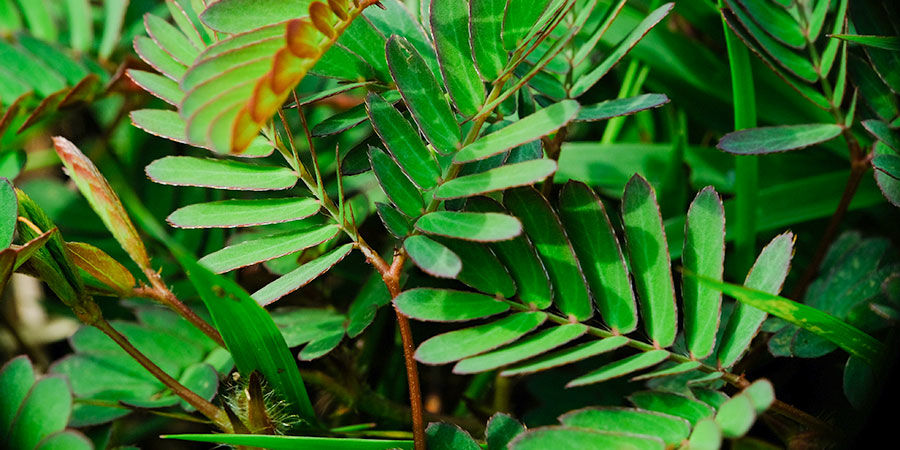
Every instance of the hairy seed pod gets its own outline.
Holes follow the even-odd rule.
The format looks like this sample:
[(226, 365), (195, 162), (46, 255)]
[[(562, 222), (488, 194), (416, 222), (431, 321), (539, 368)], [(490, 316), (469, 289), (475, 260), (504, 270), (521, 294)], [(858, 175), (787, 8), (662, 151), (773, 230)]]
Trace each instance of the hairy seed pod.
[(319, 50), (315, 44), (318, 38), (318, 34), (315, 28), (307, 17), (302, 19), (295, 19), (288, 22), (286, 30), (286, 38), (287, 46), (294, 55), (299, 58), (316, 59), (319, 55)]
[(339, 19), (343, 21), (348, 20), (349, 16), (347, 12), (347, 0), (328, 0), (328, 5), (331, 10)]
[(309, 9), (310, 17), (314, 26), (322, 33), (331, 38), (335, 38), (335, 32), (332, 26), (333, 18), (331, 10), (323, 3), (319, 1), (315, 1), (310, 4)]

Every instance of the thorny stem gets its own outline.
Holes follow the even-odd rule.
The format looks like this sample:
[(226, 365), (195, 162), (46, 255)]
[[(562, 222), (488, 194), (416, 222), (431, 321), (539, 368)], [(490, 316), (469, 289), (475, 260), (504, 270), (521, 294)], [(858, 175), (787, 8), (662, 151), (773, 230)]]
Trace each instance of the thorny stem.
[(166, 373), (139, 350), (133, 346), (127, 338), (116, 330), (102, 317), (90, 324), (100, 330), (114, 341), (135, 360), (174, 393), (184, 400), (202, 414), (211, 420), (225, 432), (232, 431), (229, 423), (225, 412), (186, 387)]

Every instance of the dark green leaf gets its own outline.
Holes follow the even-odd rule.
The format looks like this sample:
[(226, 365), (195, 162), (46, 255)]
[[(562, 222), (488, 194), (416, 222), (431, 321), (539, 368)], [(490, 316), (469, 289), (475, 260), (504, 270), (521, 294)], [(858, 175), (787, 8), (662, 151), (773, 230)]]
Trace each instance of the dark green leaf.
[(466, 321), (489, 316), (501, 313), (509, 309), (509, 305), (490, 296), (471, 292), (425, 288), (417, 288), (402, 292), (393, 301), (394, 305), (404, 314), (414, 319), (428, 321)]
[(439, 182), (441, 174), (437, 164), (432, 155), (420, 138), (418, 133), (397, 110), (381, 97), (373, 93), (366, 98), (366, 108), (374, 129), (409, 178), (423, 189), (431, 189)]
[(655, 436), (663, 440), (667, 445), (676, 445), (688, 437), (690, 433), (690, 425), (687, 420), (657, 412), (645, 411), (629, 408), (586, 408), (564, 414), (559, 419), (563, 425), (577, 428), (611, 432), (631, 433), (637, 435)]
[(787, 45), (797, 49), (803, 49), (806, 45), (806, 38), (798, 23), (785, 9), (771, 6), (770, 2), (759, 0), (739, 0), (739, 2), (756, 23), (763, 27), (767, 33), (779, 41)]
[(430, 275), (443, 278), (456, 278), (460, 272), (462, 267), (462, 262), (458, 256), (445, 246), (427, 237), (420, 235), (414, 235), (406, 238), (403, 244), (404, 248), (409, 255), (412, 261), (422, 270)]
[(797, 125), (755, 128), (733, 132), (728, 134), (721, 139), (717, 145), (718, 148), (729, 153), (742, 155), (747, 154), (764, 154), (799, 149), (831, 140), (841, 134), (843, 127), (833, 124), (809, 124), (807, 125)]
[(426, 430), (426, 434), (428, 447), (433, 450), (480, 450), (480, 447), (474, 439), (468, 433), (457, 426), (446, 423), (437, 422), (429, 424)]
[(662, 350), (653, 350), (648, 352), (636, 354), (609, 364), (569, 382), (566, 386), (571, 387), (580, 386), (602, 382), (610, 379), (627, 375), (634, 372), (654, 366), (665, 360), (670, 356), (669, 352)]
[(490, 323), (470, 328), (445, 333), (431, 338), (421, 344), (416, 351), (415, 358), (422, 363), (431, 364), (442, 364), (456, 361), (491, 350), (514, 341), (535, 329), (547, 318), (543, 312), (525, 312), (511, 315)]
[(545, 179), (556, 171), (557, 166), (556, 162), (550, 159), (543, 158), (505, 165), (483, 172), (459, 177), (448, 181), (439, 186), (435, 193), (435, 198), (444, 199), (463, 198), (491, 192), (503, 190), (513, 187), (529, 185)]
[(582, 344), (515, 365), (505, 370), (500, 374), (503, 376), (508, 376), (531, 373), (576, 362), (591, 357), (623, 347), (628, 343), (628, 339), (623, 336), (615, 336), (597, 341), (590, 342)]
[(376, 202), (377, 213), (388, 231), (396, 237), (402, 239), (412, 232), (413, 227), (410, 219), (394, 207), (388, 204)]
[(425, 233), (461, 239), (483, 242), (501, 241), (511, 239), (521, 234), (522, 226), (517, 218), (503, 214), (495, 213), (486, 213), (443, 211), (438, 211), (424, 215), (418, 219), (415, 225), (417, 229)]
[(473, 53), (470, 45), (469, 34), (469, 28), (468, 5), (463, 1), (439, 1), (432, 1), (430, 12), (430, 24), (444, 81), (457, 109), (466, 117), (476, 115), (485, 100), (485, 91), (484, 86), (472, 62)]
[(488, 421), (485, 433), (486, 436), (487, 450), (505, 450), (510, 442), (517, 436), (526, 430), (524, 426), (510, 416), (504, 413), (495, 413)]
[(530, 430), (520, 435), (511, 442), (509, 448), (513, 450), (545, 450), (549, 448), (561, 449), (606, 450), (613, 448), (627, 448), (633, 450), (661, 450), (666, 448), (664, 442), (657, 437), (641, 436), (625, 433), (616, 433), (582, 429), (558, 427), (543, 427)]
[(647, 333), (657, 347), (669, 347), (674, 341), (677, 330), (677, 315), (670, 257), (655, 192), (649, 183), (639, 175), (634, 175), (626, 186), (622, 204), (624, 226), (629, 258), (634, 275), (636, 288), (639, 295), (641, 311)]
[(887, 123), (877, 120), (871, 119), (863, 121), (862, 122), (863, 127), (871, 134), (896, 152), (900, 153), (900, 131), (891, 128)]
[(487, 353), (471, 357), (458, 362), (453, 368), (453, 372), (457, 374), (466, 374), (483, 372), (501, 367), (531, 358), (561, 346), (581, 336), (588, 330), (584, 324), (567, 324), (547, 329), (522, 339), (506, 347)]
[(506, 298), (511, 298), (515, 295), (516, 289), (515, 283), (507, 271), (488, 247), (481, 243), (438, 237), (433, 238), (449, 249), (463, 261), (461, 270), (457, 276), (458, 280), (471, 287), (487, 294), (500, 296)]
[(393, 160), (381, 150), (374, 147), (369, 147), (369, 156), (375, 174), (383, 190), (395, 205), (408, 216), (417, 217), (424, 212), (425, 204), (421, 194), (416, 187), (406, 176), (394, 160)]
[(605, 101), (592, 105), (582, 106), (575, 120), (580, 121), (595, 121), (604, 120), (615, 117), (629, 115), (645, 110), (661, 106), (669, 102), (668, 96), (661, 94), (656, 94), (652, 93), (628, 98), (623, 98)]
[(474, 58), (477, 68), (483, 79), (490, 81), (496, 79), (499, 75), (508, 58), (504, 48), (501, 35), (504, 12), (507, 2), (503, 0), (470, 0), (469, 5), (469, 30)]
[(346, 244), (326, 254), (304, 264), (285, 275), (268, 284), (251, 295), (261, 305), (265, 306), (304, 286), (330, 269), (344, 258), (353, 248), (353, 244)]
[(893, 51), (900, 51), (900, 37), (894, 36), (853, 35), (851, 34), (834, 34), (828, 37), (839, 39), (869, 47)]
[(519, 188), (505, 192), (504, 204), (522, 223), (525, 232), (533, 243), (547, 270), (554, 289), (556, 304), (562, 313), (571, 316), (580, 321), (589, 318), (592, 314), (591, 300), (585, 280), (571, 244), (566, 237), (558, 218), (545, 198), (533, 188)]
[(393, 36), (387, 42), (387, 57), (392, 76), (404, 100), (418, 125), (430, 143), (441, 153), (450, 154), (457, 150), (461, 140), (461, 133), (455, 117), (440, 88), (418, 51), (403, 37)]
[(195, 204), (183, 207), (170, 214), (167, 220), (172, 226), (183, 228), (225, 228), (253, 226), (299, 220), (310, 216), (318, 212), (320, 206), (318, 201), (310, 198), (281, 198), (277, 199), (228, 200), (214, 202)]
[(222, 273), (253, 264), (266, 261), (318, 245), (336, 236), (339, 231), (338, 225), (326, 225), (326, 226), (272, 235), (245, 241), (224, 248), (209, 254), (198, 260), (201, 264), (216, 273)]
[(145, 169), (147, 176), (157, 183), (181, 186), (197, 186), (220, 189), (260, 191), (289, 189), (295, 185), (298, 178), (297, 174), (288, 168), (271, 166), (252, 165), (238, 161), (180, 156), (168, 156), (152, 162)]
[(615, 333), (629, 333), (637, 327), (637, 309), (628, 269), (620, 245), (601, 201), (587, 185), (571, 181), (564, 186), (560, 196), (559, 212), (580, 262), (604, 321)]
[(518, 47), (524, 44), (523, 40), (526, 36), (531, 28), (552, 3), (550, 0), (540, 0), (536, 1), (522, 0), (508, 0), (502, 25), (502, 39), (503, 47), (508, 51), (514, 50)]

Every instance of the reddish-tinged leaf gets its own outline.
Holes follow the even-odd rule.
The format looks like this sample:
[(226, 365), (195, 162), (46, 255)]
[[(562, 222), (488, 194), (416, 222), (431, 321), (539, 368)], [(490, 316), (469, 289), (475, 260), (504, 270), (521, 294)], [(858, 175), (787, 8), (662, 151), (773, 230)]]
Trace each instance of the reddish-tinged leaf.
[(104, 284), (123, 294), (128, 293), (135, 284), (135, 277), (121, 264), (102, 250), (89, 244), (77, 242), (66, 242), (66, 248), (74, 264)]

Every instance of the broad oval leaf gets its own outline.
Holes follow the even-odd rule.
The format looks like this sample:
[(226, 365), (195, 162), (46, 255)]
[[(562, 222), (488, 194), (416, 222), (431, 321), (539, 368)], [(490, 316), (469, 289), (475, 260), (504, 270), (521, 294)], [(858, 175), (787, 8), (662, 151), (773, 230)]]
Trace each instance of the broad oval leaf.
[(307, 230), (295, 231), (244, 241), (234, 245), (228, 246), (205, 256), (199, 260), (199, 263), (216, 273), (222, 273), (296, 252), (322, 243), (335, 237), (340, 230), (337, 225), (327, 225)]
[(251, 297), (261, 305), (265, 306), (304, 286), (328, 270), (343, 259), (353, 248), (353, 244), (346, 244), (326, 254), (304, 264), (279, 278), (253, 293)]
[(404, 37), (394, 35), (388, 40), (386, 52), (391, 74), (398, 88), (413, 117), (428, 140), (440, 153), (449, 154), (456, 151), (461, 141), (461, 132), (454, 115), (440, 87), (419, 53)]
[(528, 359), (561, 346), (583, 335), (587, 330), (587, 326), (576, 323), (554, 327), (524, 338), (506, 347), (487, 353), (465, 359), (457, 363), (452, 371), (457, 374), (467, 374), (483, 372)]
[(484, 86), (472, 62), (472, 51), (469, 38), (469, 29), (468, 4), (464, 1), (432, 0), (430, 10), (430, 23), (442, 75), (451, 97), (458, 110), (466, 117), (471, 117), (478, 113), (485, 100), (485, 91)]
[(422, 141), (418, 133), (409, 123), (392, 105), (379, 95), (372, 93), (366, 97), (366, 109), (371, 120), (373, 127), (387, 148), (410, 179), (423, 189), (431, 189), (437, 184), (441, 176), (440, 170), (431, 153)]
[(742, 436), (747, 432), (755, 421), (756, 417), (755, 409), (753, 404), (749, 397), (742, 395), (736, 395), (721, 405), (715, 417), (715, 421), (719, 426), (724, 437), (735, 438)]
[(571, 427), (612, 432), (632, 433), (638, 435), (656, 436), (669, 445), (676, 445), (687, 439), (690, 433), (690, 423), (685, 419), (653, 411), (647, 411), (630, 408), (586, 408), (563, 414), (559, 419), (563, 425)]
[(297, 174), (288, 168), (271, 166), (253, 165), (236, 161), (182, 156), (168, 156), (152, 162), (145, 169), (147, 176), (157, 183), (181, 186), (196, 186), (221, 189), (259, 191), (288, 189), (294, 186), (298, 179)]
[(569, 182), (564, 186), (560, 196), (559, 212), (568, 235), (573, 244), (580, 263), (605, 323), (616, 333), (629, 333), (637, 327), (638, 320), (636, 303), (631, 285), (630, 275), (620, 245), (601, 201), (586, 184), (575, 182)]
[(842, 126), (833, 124), (810, 124), (806, 125), (798, 125), (767, 127), (762, 127), (736, 131), (728, 134), (721, 139), (717, 145), (719, 149), (734, 154), (764, 154), (799, 149), (830, 140), (841, 134)]
[(453, 238), (484, 242), (501, 241), (511, 239), (521, 234), (522, 230), (521, 222), (514, 217), (508, 215), (496, 213), (487, 213), (444, 211), (437, 211), (425, 215), (419, 218), (415, 225), (417, 229), (427, 234), (433, 234)]
[(540, 181), (556, 172), (557, 166), (556, 162), (550, 159), (542, 158), (502, 166), (479, 173), (463, 176), (449, 180), (438, 187), (435, 193), (435, 198), (442, 199), (464, 198), (486, 193), (504, 190), (514, 187), (529, 185)]
[(692, 450), (716, 450), (721, 448), (722, 438), (722, 432), (718, 424), (712, 419), (705, 419), (696, 424), (687, 443), (687, 449)]
[(445, 333), (431, 338), (422, 343), (416, 350), (415, 357), (418, 361), (427, 364), (442, 364), (456, 361), (491, 350), (514, 341), (532, 331), (545, 321), (547, 314), (540, 312), (524, 312), (511, 315), (490, 323), (460, 330)]
[(671, 270), (671, 263), (665, 234), (655, 192), (649, 183), (639, 175), (634, 175), (626, 186), (622, 202), (622, 214), (630, 263), (633, 271), (645, 328), (654, 345), (660, 347), (668, 347), (673, 343), (677, 332), (677, 315), (674, 286)]
[[(682, 262), (686, 270), (715, 279), (721, 279), (724, 271), (725, 243), (725, 212), (721, 199), (711, 186), (703, 189), (696, 197), (689, 207), (685, 224), (685, 236)], [(721, 293), (702, 284), (694, 278), (682, 279), (682, 295), (685, 338), (690, 355), (696, 359), (706, 358), (713, 350), (720, 318), (721, 304)]]
[(418, 320), (447, 322), (448, 321), (466, 321), (498, 314), (507, 311), (510, 305), (487, 295), (477, 293), (451, 290), (428, 288), (417, 288), (404, 291), (393, 300), (394, 305), (405, 315)]
[(405, 238), (403, 245), (411, 260), (422, 270), (432, 276), (444, 278), (456, 278), (462, 268), (462, 263), (459, 257), (453, 252), (445, 246), (425, 236), (419, 235), (415, 235)]
[(483, 136), (459, 151), (454, 157), (455, 162), (460, 163), (481, 160), (540, 138), (553, 132), (564, 126), (574, 119), (580, 109), (577, 102), (573, 100), (565, 100), (540, 110), (488, 135)]
[(320, 205), (317, 200), (306, 198), (275, 198), (277, 199), (227, 200), (189, 205), (178, 209), (168, 216), (167, 220), (172, 226), (180, 228), (221, 228), (244, 227), (294, 221), (308, 217), (318, 212)]

